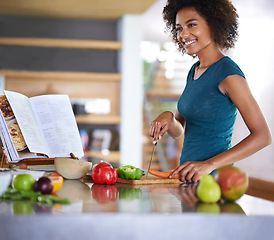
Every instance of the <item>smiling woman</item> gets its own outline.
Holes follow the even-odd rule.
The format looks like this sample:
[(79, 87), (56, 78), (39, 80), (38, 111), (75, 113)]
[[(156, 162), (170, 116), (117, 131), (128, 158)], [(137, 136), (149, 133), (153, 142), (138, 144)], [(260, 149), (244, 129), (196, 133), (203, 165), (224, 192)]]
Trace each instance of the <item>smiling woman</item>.
[(198, 54), (198, 52), (211, 44), (216, 44), (212, 38), (212, 34), (208, 24), (206, 20), (198, 14), (198, 12), (193, 8), (184, 8), (177, 13), (176, 20), (176, 28), (175, 28), (177, 40), (183, 47), (186, 53), (190, 55)]
[[(166, 23), (167, 28), (172, 34), (172, 38), (178, 47), (180, 51), (184, 52), (185, 49), (182, 46), (177, 36), (177, 29), (178, 27), (175, 20), (178, 16), (177, 17), (177, 12), (185, 8), (190, 8), (195, 11), (199, 14), (198, 18), (201, 19), (201, 17), (206, 21), (210, 28), (215, 42), (220, 48), (224, 49), (228, 49), (234, 47), (238, 34), (237, 30), (238, 24), (238, 15), (233, 5), (228, 1), (211, 1), (212, 3), (207, 2), (209, 1), (197, 1), (197, 2), (190, 0), (185, 1), (169, 1), (169, 4), (164, 8), (164, 12), (163, 16)], [(188, 21), (195, 20), (190, 18)], [(191, 21), (189, 26), (191, 27)]]
[[(199, 61), (193, 64), (187, 76), (187, 83), (177, 105), (178, 110), (175, 114), (169, 111), (162, 112), (151, 124), (150, 134), (154, 143), (167, 132), (172, 138), (177, 138), (184, 134), (184, 142), (179, 165), (171, 174), (171, 178), (179, 172), (181, 181), (198, 181), (203, 175), (212, 173), (219, 168), (236, 162), (250, 156), (270, 144), (272, 140), (269, 128), (260, 109), (249, 88), (244, 74), (238, 65), (230, 58), (224, 55), (223, 51), (234, 46), (237, 38), (238, 15), (234, 7), (229, 0), (169, 0), (163, 12), (167, 27), (172, 33), (172, 37), (181, 52), (198, 57)], [(240, 113), (250, 134), (232, 147), (231, 142), (237, 111)]]

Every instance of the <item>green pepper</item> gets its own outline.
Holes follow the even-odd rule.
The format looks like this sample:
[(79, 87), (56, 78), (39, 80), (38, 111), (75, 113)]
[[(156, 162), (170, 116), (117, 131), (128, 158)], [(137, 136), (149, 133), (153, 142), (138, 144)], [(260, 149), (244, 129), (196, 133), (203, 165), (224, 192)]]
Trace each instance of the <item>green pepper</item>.
[(135, 180), (135, 179), (137, 180), (141, 178), (143, 174), (143, 171), (141, 169), (134, 167), (130, 165), (125, 165), (127, 166), (120, 166), (118, 170), (119, 172), (119, 176), (123, 179), (128, 179)]
[(139, 188), (121, 188), (119, 191), (119, 200), (126, 200), (128, 201), (136, 199), (142, 199), (142, 190)]

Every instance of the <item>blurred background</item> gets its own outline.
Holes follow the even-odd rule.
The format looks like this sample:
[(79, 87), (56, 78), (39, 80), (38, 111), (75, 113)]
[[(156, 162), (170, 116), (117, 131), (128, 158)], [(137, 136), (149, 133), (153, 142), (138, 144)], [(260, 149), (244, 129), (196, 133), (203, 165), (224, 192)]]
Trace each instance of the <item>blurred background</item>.
[[(185, 85), (186, 76), (191, 65), (197, 60), (179, 54), (165, 31), (165, 26), (162, 17), (162, 10), (165, 5), (166, 0), (119, 0), (114, 2), (109, 0), (57, 0), (53, 1), (21, 0), (0, 0), (0, 88), (21, 92), (29, 96), (52, 93), (64, 93), (70, 96), (86, 154), (86, 161), (98, 162), (102, 159), (109, 161), (114, 165), (130, 164), (147, 169), (153, 146), (148, 134), (151, 121), (161, 112), (167, 110), (176, 111), (176, 103)], [(250, 87), (264, 114), (272, 132), (274, 128), (274, 110), (272, 106), (274, 101), (272, 71), (274, 47), (274, 2), (270, 0), (231, 0), (239, 12), (239, 38), (235, 48), (225, 53), (238, 63), (245, 74)], [(242, 168), (251, 176), (274, 182), (274, 144), (252, 156), (237, 163)], [(152, 168), (164, 171), (175, 168), (178, 164), (184, 137), (175, 141), (166, 135), (158, 144), (154, 158)], [(249, 134), (239, 114), (238, 115), (233, 138), (233, 145)]]

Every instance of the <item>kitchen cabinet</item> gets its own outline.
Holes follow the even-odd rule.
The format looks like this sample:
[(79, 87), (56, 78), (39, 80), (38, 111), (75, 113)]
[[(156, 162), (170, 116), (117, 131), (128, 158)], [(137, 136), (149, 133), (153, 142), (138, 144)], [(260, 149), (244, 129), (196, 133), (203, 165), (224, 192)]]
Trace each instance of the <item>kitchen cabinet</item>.
[[(113, 128), (118, 134), (119, 145), (109, 155), (110, 160), (122, 164), (130, 164), (140, 167), (142, 160), (141, 156), (142, 150), (141, 142), (142, 138), (142, 77), (141, 60), (139, 54), (139, 46), (141, 38), (141, 25), (140, 16), (125, 16), (118, 20), (102, 21), (77, 20), (69, 19), (50, 19), (23, 17), (0, 16), (0, 24), (4, 27), (0, 33), (0, 50), (1, 74), (5, 76), (6, 89), (21, 92), (28, 96), (52, 93), (67, 93), (71, 98), (82, 99), (107, 99), (110, 103), (110, 112), (106, 114), (90, 114), (75, 116), (79, 125), (92, 126), (96, 128)], [(98, 156), (99, 152), (87, 152), (88, 156), (94, 155)], [(128, 141), (132, 143), (129, 147)], [(130, 31), (134, 28), (134, 32)]]
[[(68, 72), (44, 72), (26, 71), (4, 70), (0, 70), (0, 75), (5, 76), (5, 89), (13, 91), (19, 92), (29, 97), (46, 94), (68, 94), (70, 98), (82, 98), (90, 99), (97, 98), (106, 98), (110, 100), (111, 106), (111, 112), (108, 114), (94, 114), (76, 115), (76, 120), (79, 125), (83, 124), (90, 125), (120, 125), (119, 102), (119, 92), (121, 78), (120, 74), (94, 73)], [(110, 153), (106, 160), (113, 162), (118, 163), (120, 158), (119, 152), (115, 151)], [(97, 158), (103, 156), (99, 152), (88, 151), (84, 154), (88, 157), (95, 157)]]
[[(94, 114), (76, 115), (76, 120), (79, 126), (84, 125), (105, 125), (103, 126), (114, 125), (119, 126), (121, 122), (120, 111), (120, 96), (121, 74), (116, 72), (97, 72), (75, 71), (55, 71), (50, 70), (50, 66), (48, 66), (49, 70), (43, 71), (19, 69), (6, 68), (4, 63), (4, 68), (0, 70), (0, 75), (3, 75), (5, 79), (4, 85), (6, 90), (19, 92), (29, 97), (46, 94), (68, 94), (70, 98), (77, 99), (107, 99), (110, 103), (110, 110), (108, 114)], [(0, 37), (0, 45), (5, 53), (5, 48), (14, 47), (20, 47), (16, 50), (21, 58), (20, 51), (27, 47), (45, 49), (50, 52), (53, 48), (57, 50), (61, 49), (79, 49), (86, 52), (82, 52), (84, 55), (88, 50), (117, 52), (121, 50), (122, 46), (121, 42), (109, 40), (98, 40), (53, 38), (21, 37)], [(120, 159), (119, 151), (110, 152), (107, 160), (118, 163)], [(101, 157), (100, 152), (94, 151), (87, 151), (85, 155), (88, 157)], [(43, 54), (41, 54), (41, 59), (43, 58)], [(34, 64), (32, 61), (30, 64)]]

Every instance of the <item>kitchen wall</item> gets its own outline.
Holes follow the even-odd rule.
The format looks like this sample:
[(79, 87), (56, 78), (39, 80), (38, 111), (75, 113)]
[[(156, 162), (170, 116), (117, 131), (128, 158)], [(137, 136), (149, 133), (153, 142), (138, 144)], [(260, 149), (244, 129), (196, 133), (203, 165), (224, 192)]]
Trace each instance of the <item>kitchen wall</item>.
[[(242, 69), (244, 72), (251, 90), (262, 110), (268, 123), (273, 136), (274, 138), (274, 97), (273, 93), (274, 87), (273, 75), (274, 53), (274, 2), (270, 0), (254, 1), (236, 0), (234, 5), (238, 8), (240, 26), (239, 27), (239, 38), (236, 46), (234, 50), (230, 52), (231, 55)], [(237, 163), (237, 165), (245, 170), (249, 175), (253, 176), (274, 182), (274, 143), (254, 155)], [(248, 134), (248, 132), (242, 119), (238, 117), (235, 128), (234, 143), (239, 141)]]
[[(96, 87), (83, 85), (79, 83), (79, 79), (76, 78), (74, 83), (77, 87), (56, 87), (55, 91), (61, 89), (65, 91), (70, 90), (76, 98), (98, 98), (104, 91), (105, 95), (101, 98), (112, 98), (110, 107), (116, 111), (110, 113), (108, 119), (103, 118), (103, 122), (99, 120), (89, 126), (112, 127), (120, 133), (119, 144), (120, 151), (114, 151), (112, 155), (114, 159), (113, 161), (120, 164), (130, 164), (138, 167), (142, 167), (142, 101), (143, 97), (142, 90), (142, 67), (140, 58), (139, 49), (142, 34), (139, 15), (126, 15), (118, 20), (101, 21), (83, 20), (40, 18), (14, 17), (0, 16), (0, 37), (17, 37), (44, 38), (102, 40), (113, 41), (119, 40), (122, 46), (122, 50), (93, 50), (27, 47), (0, 46), (0, 69), (39, 71), (70, 71), (98, 73), (111, 73), (120, 78), (108, 81), (94, 80)], [(55, 90), (49, 85), (45, 92)], [(32, 87), (24, 84), (27, 89)], [(78, 87), (82, 88), (80, 92)], [(119, 122), (117, 125), (117, 118)]]
[[(16, 91), (29, 96), (53, 93), (68, 94), (73, 102), (79, 104), (74, 107), (75, 113), (84, 114), (84, 103), (93, 103), (93, 109), (89, 118), (89, 114), (80, 116), (85, 118), (78, 122), (79, 128), (89, 135), (89, 141), (87, 150), (97, 150), (93, 143), (94, 138), (92, 134), (94, 129), (104, 130), (116, 137), (111, 142), (109, 148), (119, 156), (119, 147), (120, 140), (119, 135), (120, 129), (120, 124), (112, 120), (111, 116), (120, 120), (120, 80), (116, 80), (112, 81), (108, 76), (103, 74), (109, 73), (120, 78), (118, 67), (118, 50), (112, 50), (84, 49), (68, 48), (13, 46), (0, 45), (0, 70), (23, 70), (37, 72), (42, 72), (43, 78), (29, 76), (24, 78), (21, 73), (14, 77), (6, 74), (5, 89)], [(32, 38), (35, 44), (35, 38), (64, 39), (111, 41), (117, 41), (117, 32), (118, 24), (116, 20), (108, 21), (57, 19), (26, 17), (4, 16), (0, 16), (0, 37), (21, 38)], [(92, 114), (96, 108), (105, 109), (104, 115), (98, 120)], [(51, 72), (51, 77), (46, 78), (42, 71)], [(118, 156), (114, 161), (115, 162), (120, 161)], [(104, 101), (103, 107), (98, 105)], [(81, 76), (89, 77), (84, 80)], [(60, 75), (56, 78), (55, 72)], [(100, 161), (97, 158), (91, 160)], [(103, 120), (105, 119), (109, 120), (109, 122)]]
[[(9, 69), (41, 71), (69, 71), (98, 72), (113, 73), (118, 72), (117, 51), (101, 50), (92, 50), (56, 48), (30, 47), (0, 46), (0, 69)], [(106, 40), (113, 41), (117, 40), (117, 21), (99, 21), (55, 19), (24, 17), (0, 16), (0, 37), (26, 37), (71, 39), (92, 40)]]

